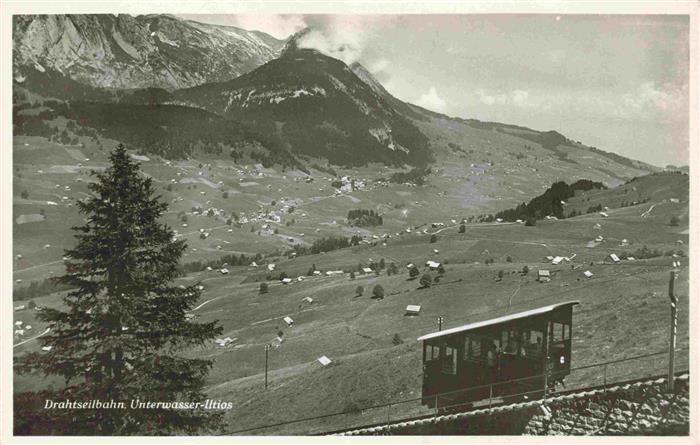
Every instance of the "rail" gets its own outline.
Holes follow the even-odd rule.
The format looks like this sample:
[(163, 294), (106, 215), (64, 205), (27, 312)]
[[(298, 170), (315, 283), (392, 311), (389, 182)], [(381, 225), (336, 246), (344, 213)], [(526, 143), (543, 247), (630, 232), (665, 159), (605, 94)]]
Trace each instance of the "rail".
[[(236, 435), (256, 432), (264, 434), (264, 430), (295, 426), (304, 428), (297, 430), (287, 428), (275, 431), (275, 434), (288, 435), (306, 435), (323, 434), (363, 427), (370, 424), (397, 422), (407, 418), (436, 416), (440, 410), (458, 410), (466, 407), (464, 402), (449, 403), (471, 392), (487, 394), (480, 401), (467, 403), (475, 409), (489, 408), (516, 398), (533, 398), (555, 396), (560, 394), (540, 385), (545, 374), (498, 382), (465, 389), (434, 394), (427, 397), (418, 397), (317, 416), (312, 416), (260, 426), (239, 429), (222, 433), (219, 435)], [(571, 368), (566, 378), (567, 383), (566, 392), (597, 386), (607, 387), (622, 381), (646, 378), (663, 373), (667, 368), (667, 363), (657, 358), (669, 354), (667, 350)], [(675, 358), (681, 369), (688, 365), (689, 356), (677, 354)], [(503, 391), (512, 387), (522, 387), (527, 390), (515, 393)], [(434, 408), (423, 407), (422, 402), (428, 399), (433, 399)], [(651, 359), (657, 360), (652, 366), (642, 366), (642, 361)], [(676, 352), (689, 352), (689, 347), (675, 349)], [(624, 366), (630, 362), (635, 362), (638, 366)], [(646, 370), (643, 374), (640, 369)]]

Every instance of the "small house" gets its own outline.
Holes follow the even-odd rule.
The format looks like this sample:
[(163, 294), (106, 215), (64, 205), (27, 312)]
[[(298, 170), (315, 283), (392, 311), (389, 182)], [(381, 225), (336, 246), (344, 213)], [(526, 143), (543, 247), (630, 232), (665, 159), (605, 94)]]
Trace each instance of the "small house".
[(321, 357), (316, 360), (324, 366), (326, 366), (332, 363), (332, 361), (325, 355)]
[(439, 262), (431, 261), (427, 261), (426, 264), (430, 269), (437, 269), (440, 267), (440, 263)]
[(294, 322), (292, 318), (288, 316), (285, 316), (283, 319), (285, 323), (286, 323), (288, 327), (290, 327), (292, 326)]
[(228, 274), (229, 272), (230, 271), (226, 268), (222, 268), (220, 271), (221, 274), (224, 275)]
[(302, 299), (302, 301), (310, 304), (313, 303), (313, 299), (310, 297), (306, 297)]
[(364, 267), (363, 269), (362, 267), (362, 271), (367, 274), (372, 273), (372, 269), (368, 267)]
[(589, 271), (587, 270), (582, 273), (588, 278), (590, 278), (594, 275)]
[(620, 261), (620, 259), (616, 254), (612, 253), (609, 256), (611, 260), (615, 263), (619, 263)]
[(292, 282), (292, 279), (290, 278), (284, 278), (280, 281), (284, 284), (288, 284)]
[(407, 305), (406, 310), (406, 315), (410, 315), (414, 316), (419, 315), (421, 309), (421, 305)]
[(550, 272), (549, 270), (538, 270), (538, 276), (537, 280), (540, 282), (549, 282), (551, 281), (551, 277)]
[(552, 259), (551, 264), (556, 265), (560, 264), (562, 262), (563, 258), (564, 257), (558, 256), (557, 256)]

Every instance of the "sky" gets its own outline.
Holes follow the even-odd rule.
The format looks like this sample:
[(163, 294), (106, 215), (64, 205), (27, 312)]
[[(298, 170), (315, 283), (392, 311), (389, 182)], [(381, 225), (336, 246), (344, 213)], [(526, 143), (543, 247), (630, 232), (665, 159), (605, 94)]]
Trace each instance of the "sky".
[(544, 131), (556, 130), (570, 138), (592, 146), (660, 166), (688, 164), (689, 65), (688, 16), (632, 15), (469, 14), (415, 15), (180, 15), (203, 22), (236, 26), (250, 30), (259, 30), (282, 39), (306, 27), (313, 30), (303, 38), (302, 46), (313, 48), (349, 63), (360, 61), (395, 97), (447, 115), (521, 125)]

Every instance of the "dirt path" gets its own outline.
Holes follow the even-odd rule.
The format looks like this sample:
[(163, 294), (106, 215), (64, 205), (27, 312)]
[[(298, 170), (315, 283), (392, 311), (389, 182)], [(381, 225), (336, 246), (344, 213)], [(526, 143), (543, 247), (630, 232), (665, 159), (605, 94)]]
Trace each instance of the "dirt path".
[(191, 310), (194, 311), (195, 311), (199, 309), (205, 305), (210, 302), (218, 299), (222, 297), (218, 297), (206, 301), (202, 303), (196, 307)]
[(13, 274), (16, 273), (43, 267), (48, 266), (54, 264), (60, 263), (63, 261), (61, 260), (51, 262), (33, 266), (27, 268), (15, 270), (14, 269)]
[(36, 339), (44, 335), (50, 331), (50, 328), (47, 328), (45, 331), (40, 334), (36, 336), (25, 340), (19, 343), (13, 345), (13, 347), (16, 347), (24, 344), (28, 342)]
[(641, 217), (647, 217), (655, 207), (655, 205), (651, 205), (649, 209), (643, 213), (642, 212)]

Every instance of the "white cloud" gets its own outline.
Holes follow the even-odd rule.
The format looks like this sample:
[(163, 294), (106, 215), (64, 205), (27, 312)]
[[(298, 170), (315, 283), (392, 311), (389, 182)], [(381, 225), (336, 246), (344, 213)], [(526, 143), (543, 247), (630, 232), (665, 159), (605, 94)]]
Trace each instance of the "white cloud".
[(528, 98), (530, 97), (530, 93), (525, 90), (521, 90), (517, 89), (507, 93), (501, 92), (495, 92), (489, 93), (482, 89), (477, 89), (475, 92), (478, 99), (481, 103), (488, 105), (511, 105), (521, 107), (529, 106)]
[(439, 96), (434, 86), (431, 86), (428, 92), (421, 95), (418, 99), (414, 101), (415, 104), (432, 111), (442, 112), (446, 111), (447, 102)]
[(373, 74), (385, 71), (385, 69), (389, 66), (390, 62), (386, 59), (379, 59), (379, 60), (372, 62), (368, 68)]
[(559, 91), (539, 90), (533, 91), (516, 89), (511, 91), (476, 89), (473, 97), (476, 101), (495, 111), (506, 109), (528, 112), (534, 109), (541, 111), (550, 111), (569, 116), (577, 116), (588, 119), (612, 119), (624, 121), (636, 121), (673, 122), (688, 114), (688, 97), (687, 88), (670, 85), (657, 85), (652, 82), (642, 82), (637, 88), (624, 92), (592, 90), (570, 91)]
[(298, 43), (299, 47), (315, 49), (329, 56), (342, 60), (348, 64), (358, 61), (370, 41), (377, 36), (378, 29), (391, 26), (396, 17), (390, 16), (332, 15), (334, 16), (305, 16), (305, 21), (312, 30), (303, 36)]

